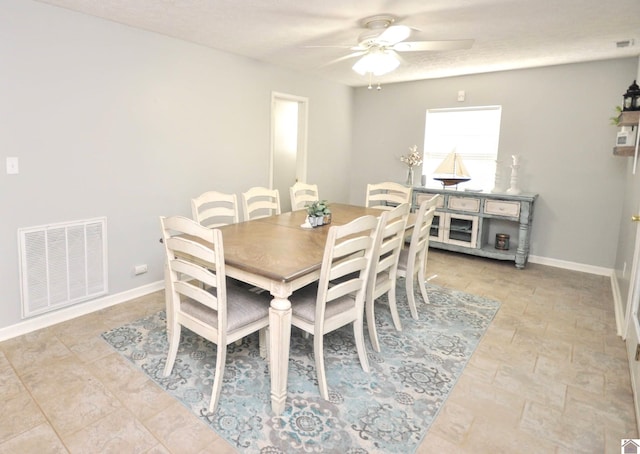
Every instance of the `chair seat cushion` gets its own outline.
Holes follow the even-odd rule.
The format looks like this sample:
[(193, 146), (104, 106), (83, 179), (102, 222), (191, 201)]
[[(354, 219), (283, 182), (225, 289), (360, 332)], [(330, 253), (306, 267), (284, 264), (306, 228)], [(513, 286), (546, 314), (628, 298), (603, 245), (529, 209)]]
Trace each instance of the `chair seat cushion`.
[[(259, 295), (244, 288), (232, 285), (227, 285), (227, 331), (232, 332), (237, 329), (269, 316), (270, 296), (266, 291)], [(190, 299), (188, 299), (182, 302), (181, 307), (182, 311), (187, 314), (197, 318), (213, 326), (217, 326), (218, 321), (217, 312), (206, 306)], [(215, 289), (210, 289), (211, 294), (215, 294)]]
[[(307, 286), (293, 293), (290, 298), (292, 306), (292, 315), (311, 324), (315, 323), (316, 306), (318, 286), (314, 283)], [(325, 311), (325, 319), (327, 319), (354, 308), (355, 304), (355, 299), (350, 295), (346, 295), (326, 303)]]

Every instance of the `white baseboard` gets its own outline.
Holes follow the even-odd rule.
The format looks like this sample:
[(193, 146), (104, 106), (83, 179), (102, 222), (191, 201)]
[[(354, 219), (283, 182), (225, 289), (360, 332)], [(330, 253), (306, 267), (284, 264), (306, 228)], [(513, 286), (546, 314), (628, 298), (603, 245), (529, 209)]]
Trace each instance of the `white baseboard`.
[(595, 266), (549, 258), (530, 255), (528, 259), (530, 263), (535, 263), (559, 268), (582, 272), (605, 276), (611, 276), (614, 274), (614, 270), (610, 268), (599, 267)]
[(40, 329), (44, 328), (81, 316), (112, 306), (158, 291), (164, 289), (164, 280), (162, 280), (116, 294), (110, 295), (97, 299), (81, 303), (52, 312), (28, 319), (4, 328), (0, 328), (0, 342), (12, 338)]
[(620, 291), (618, 280), (614, 272), (611, 277), (611, 285), (613, 294), (614, 304), (614, 309), (616, 324), (616, 330), (618, 336), (624, 337), (623, 328), (625, 315), (623, 309), (623, 303)]
[[(61, 309), (57, 311), (41, 315), (4, 328), (0, 328), (0, 342), (18, 336), (81, 316), (155, 292), (164, 288), (164, 281), (162, 280), (126, 291)], [(618, 335), (622, 332), (621, 327), (623, 318), (618, 314), (622, 312), (622, 302), (620, 298), (619, 289), (613, 269), (582, 264), (536, 256), (529, 256), (529, 262), (593, 274), (611, 277), (614, 297)]]

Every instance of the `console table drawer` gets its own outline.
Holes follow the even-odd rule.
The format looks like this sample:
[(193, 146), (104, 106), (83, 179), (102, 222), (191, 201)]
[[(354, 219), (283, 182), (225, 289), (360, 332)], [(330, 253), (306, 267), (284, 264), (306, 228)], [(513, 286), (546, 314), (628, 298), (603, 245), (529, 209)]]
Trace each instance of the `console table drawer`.
[(484, 210), (485, 214), (489, 214), (510, 217), (518, 217), (520, 213), (520, 202), (503, 201), (489, 200), (485, 200)]
[(480, 198), (468, 198), (464, 197), (450, 196), (448, 199), (448, 209), (478, 213), (480, 210)]
[[(416, 203), (418, 206), (423, 202), (426, 200), (430, 200), (433, 196), (439, 195), (440, 194), (430, 193), (421, 193), (416, 196)], [(437, 201), (436, 206), (438, 208), (443, 208), (444, 204), (444, 197), (440, 196)]]

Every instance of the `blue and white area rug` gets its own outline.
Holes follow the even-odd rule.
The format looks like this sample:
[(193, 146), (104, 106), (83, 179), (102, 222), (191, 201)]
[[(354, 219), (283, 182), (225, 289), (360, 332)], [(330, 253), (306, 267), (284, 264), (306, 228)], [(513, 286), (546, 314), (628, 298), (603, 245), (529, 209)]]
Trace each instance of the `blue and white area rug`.
[(183, 328), (181, 343), (172, 376), (162, 377), (168, 348), (165, 313), (161, 312), (104, 333), (103, 338), (116, 350), (138, 367), (162, 388), (181, 402), (240, 452), (268, 454), (300, 452), (311, 453), (413, 453), (421, 442), (500, 306), (498, 302), (446, 288), (428, 286), (430, 304), (424, 304), (417, 293), (419, 320), (410, 318), (404, 287), (398, 284), (397, 295), (403, 331), (395, 331), (384, 297), (377, 301), (376, 320), (381, 347), (381, 353), (373, 352), (365, 329), (371, 372), (366, 374), (361, 368), (355, 348), (352, 327), (348, 326), (326, 336), (324, 343), (327, 379), (330, 392), (330, 401), (323, 400), (319, 394), (313, 357), (312, 337), (304, 338), (300, 331), (293, 327), (289, 365), (287, 406), (282, 415), (276, 416), (271, 412), (269, 371), (267, 362), (259, 356), (257, 333), (245, 338), (242, 345), (229, 345), (220, 402), (214, 414), (207, 412), (215, 368), (215, 345)]

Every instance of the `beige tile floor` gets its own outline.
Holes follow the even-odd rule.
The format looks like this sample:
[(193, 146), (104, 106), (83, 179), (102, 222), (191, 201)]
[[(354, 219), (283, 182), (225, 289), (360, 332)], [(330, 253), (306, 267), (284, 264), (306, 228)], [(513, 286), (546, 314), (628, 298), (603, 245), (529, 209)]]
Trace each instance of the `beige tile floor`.
[[(486, 453), (519, 452), (550, 453), (619, 453), (621, 438), (638, 438), (623, 340), (616, 336), (609, 278), (531, 264), (524, 270), (516, 270), (513, 264), (431, 250), (428, 271), (434, 284), (455, 288), (502, 301), (501, 308), (420, 447), (418, 453)], [(0, 343), (0, 453), (212, 453), (221, 454), (236, 452), (175, 400), (171, 398), (109, 348), (99, 337), (102, 332), (152, 313), (164, 306), (161, 292)]]

